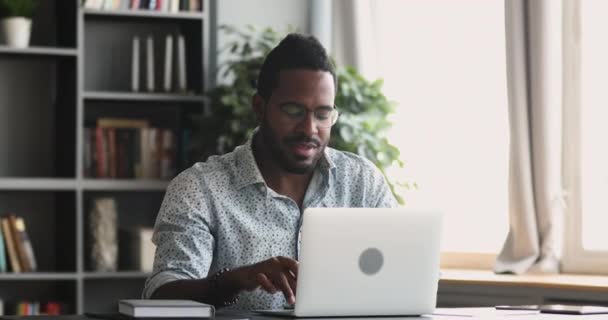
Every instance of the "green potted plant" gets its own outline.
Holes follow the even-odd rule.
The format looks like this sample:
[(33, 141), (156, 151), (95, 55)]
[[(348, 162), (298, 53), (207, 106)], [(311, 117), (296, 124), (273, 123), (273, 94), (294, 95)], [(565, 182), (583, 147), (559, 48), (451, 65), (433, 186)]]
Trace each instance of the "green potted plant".
[(11, 47), (22, 48), (28, 47), (30, 38), (32, 21), (32, 17), (38, 4), (38, 0), (0, 0), (0, 25), (7, 45)]
[[(257, 124), (256, 119), (250, 105), (250, 100), (255, 91), (255, 84), (259, 70), (267, 53), (279, 42), (283, 35), (270, 28), (259, 30), (250, 26), (245, 31), (228, 26), (221, 26), (220, 30), (230, 39), (222, 50), (228, 57), (228, 61), (219, 67), (220, 80), (218, 85), (206, 94), (210, 102), (210, 117), (202, 117), (195, 122), (199, 124), (192, 146), (197, 148), (194, 152), (203, 155), (203, 159), (214, 154), (221, 154), (232, 151), (235, 147), (245, 142)], [(402, 167), (403, 164), (399, 158), (399, 150), (388, 142), (385, 134), (392, 124), (387, 120), (387, 116), (394, 112), (395, 104), (387, 99), (382, 92), (382, 79), (371, 82), (362, 77), (353, 67), (337, 68), (338, 90), (335, 101), (340, 113), (340, 118), (337, 124), (332, 128), (331, 147), (341, 150), (355, 153), (369, 159), (384, 173), (387, 168), (393, 165)], [(394, 194), (399, 202), (404, 203), (403, 198), (397, 190), (402, 186), (408, 188), (408, 183), (398, 183), (387, 177)]]

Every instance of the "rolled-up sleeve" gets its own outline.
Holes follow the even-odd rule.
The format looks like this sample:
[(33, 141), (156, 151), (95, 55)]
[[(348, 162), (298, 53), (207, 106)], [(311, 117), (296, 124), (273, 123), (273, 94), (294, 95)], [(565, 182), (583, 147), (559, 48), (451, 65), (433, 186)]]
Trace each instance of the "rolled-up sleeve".
[(206, 277), (212, 261), (214, 245), (214, 237), (212, 233), (214, 221), (209, 199), (204, 198), (208, 193), (201, 178), (187, 170), (175, 177), (168, 187), (155, 223), (154, 234), (152, 240), (156, 246), (154, 262), (152, 275), (147, 279), (143, 293), (143, 298), (150, 298), (157, 289), (167, 283), (182, 279), (198, 279)]

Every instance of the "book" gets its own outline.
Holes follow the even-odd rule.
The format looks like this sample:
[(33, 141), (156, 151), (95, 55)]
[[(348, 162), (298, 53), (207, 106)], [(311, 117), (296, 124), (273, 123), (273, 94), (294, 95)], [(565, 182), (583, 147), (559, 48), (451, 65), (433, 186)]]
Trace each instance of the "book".
[(117, 178), (117, 147), (116, 132), (115, 128), (107, 128), (106, 130), (108, 145), (109, 178)]
[(146, 72), (147, 82), (147, 89), (150, 93), (155, 91), (155, 85), (154, 81), (155, 77), (154, 66), (154, 41), (152, 36), (148, 36), (146, 40), (146, 56), (147, 68)]
[[(1, 226), (0, 228), (0, 272), (6, 272), (7, 270), (7, 258), (5, 252), (6, 252), (5, 247), (3, 234)], [(2, 314), (1, 312), (0, 315)]]
[(15, 247), (19, 257), (21, 266), (23, 271), (28, 272), (33, 272), (37, 270), (37, 266), (35, 257), (31, 242), (26, 230), (25, 223), (23, 219), (12, 214), (9, 216), (9, 220), (12, 226), (13, 236), (15, 240)]
[(84, 8), (87, 9), (101, 9), (103, 5), (103, 0), (86, 0), (84, 4)]
[(6, 246), (11, 269), (12, 271), (17, 273), (21, 272), (21, 268), (17, 251), (16, 252), (15, 246), (14, 239), (11, 226), (8, 218), (0, 218), (2, 224), (2, 228), (5, 239)]
[(187, 92), (187, 86), (186, 82), (187, 77), (186, 72), (186, 63), (185, 42), (185, 37), (181, 34), (177, 36), (177, 55), (178, 61), (177, 65), (178, 69), (178, 90), (181, 92)]
[(164, 83), (163, 88), (165, 92), (170, 92), (172, 88), (172, 73), (173, 51), (173, 35), (167, 35), (165, 41), (165, 54), (164, 77)]
[[(136, 92), (140, 90), (139, 79), (140, 81), (140, 42), (138, 36), (133, 37), (132, 50), (132, 65), (131, 80), (132, 91)], [(137, 0), (134, 0), (133, 4), (136, 4)]]
[(170, 1), (169, 10), (170, 12), (175, 13), (179, 12), (179, 8), (180, 0), (168, 0)]
[(129, 299), (125, 300), (119, 300), (118, 305), (119, 313), (136, 318), (141, 318), (145, 317), (150, 318), (212, 318), (215, 314), (215, 308), (211, 305), (189, 300), (152, 300)]

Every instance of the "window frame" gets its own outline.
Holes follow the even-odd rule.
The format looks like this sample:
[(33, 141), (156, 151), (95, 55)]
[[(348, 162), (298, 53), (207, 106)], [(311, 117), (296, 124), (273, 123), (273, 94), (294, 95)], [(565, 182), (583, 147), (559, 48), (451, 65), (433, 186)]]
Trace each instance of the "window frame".
[(581, 0), (564, 0), (564, 39), (563, 59), (564, 63), (563, 86), (564, 96), (563, 109), (563, 126), (564, 130), (563, 139), (563, 184), (566, 191), (565, 223), (564, 234), (563, 253), (561, 263), (562, 273), (577, 273), (608, 274), (608, 251), (585, 250), (583, 246), (582, 219), (583, 219), (581, 181), (582, 165), (581, 161), (582, 123), (582, 82), (581, 71), (582, 67), (581, 24)]

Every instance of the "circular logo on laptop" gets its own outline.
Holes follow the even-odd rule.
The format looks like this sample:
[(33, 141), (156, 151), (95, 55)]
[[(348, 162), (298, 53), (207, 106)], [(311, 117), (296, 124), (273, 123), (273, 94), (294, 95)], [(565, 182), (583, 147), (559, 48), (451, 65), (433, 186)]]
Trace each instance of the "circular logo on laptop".
[(368, 275), (372, 275), (377, 273), (382, 268), (383, 264), (383, 257), (382, 253), (379, 249), (373, 248), (368, 248), (362, 252), (359, 258), (359, 265), (360, 269), (364, 274)]

